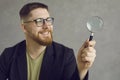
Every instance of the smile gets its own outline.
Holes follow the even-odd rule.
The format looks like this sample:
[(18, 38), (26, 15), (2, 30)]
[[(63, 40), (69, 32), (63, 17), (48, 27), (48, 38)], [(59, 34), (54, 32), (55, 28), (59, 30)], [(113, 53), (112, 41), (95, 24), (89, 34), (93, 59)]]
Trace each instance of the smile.
[(45, 36), (49, 36), (50, 32), (48, 31), (44, 32), (40, 32), (41, 35)]

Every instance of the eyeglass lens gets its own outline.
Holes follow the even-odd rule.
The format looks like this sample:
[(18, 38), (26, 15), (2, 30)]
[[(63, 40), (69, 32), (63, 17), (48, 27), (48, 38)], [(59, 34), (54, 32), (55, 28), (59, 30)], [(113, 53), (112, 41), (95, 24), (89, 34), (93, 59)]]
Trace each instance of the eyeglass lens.
[(41, 26), (45, 24), (46, 22), (48, 26), (49, 25), (52, 25), (54, 20), (54, 18), (50, 17), (49, 17), (45, 19), (41, 18), (34, 20), (36, 22), (37, 26)]

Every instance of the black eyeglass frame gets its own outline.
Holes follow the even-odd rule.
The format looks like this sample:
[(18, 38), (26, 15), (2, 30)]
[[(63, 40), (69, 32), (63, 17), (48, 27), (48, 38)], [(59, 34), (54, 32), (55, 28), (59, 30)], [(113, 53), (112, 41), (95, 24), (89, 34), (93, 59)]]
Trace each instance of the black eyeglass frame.
[[(35, 22), (38, 27), (39, 27), (45, 24), (45, 20), (48, 24), (49, 22), (49, 25), (53, 25), (54, 19), (53, 17), (47, 17), (46, 19), (42, 18), (38, 18), (33, 20), (23, 22), (26, 23)], [(41, 25), (38, 25), (39, 22), (41, 22)]]

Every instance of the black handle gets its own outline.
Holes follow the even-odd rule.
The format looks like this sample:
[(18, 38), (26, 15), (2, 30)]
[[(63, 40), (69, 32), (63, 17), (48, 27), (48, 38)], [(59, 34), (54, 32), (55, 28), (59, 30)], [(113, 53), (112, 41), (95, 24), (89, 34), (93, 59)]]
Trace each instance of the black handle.
[(91, 34), (89, 38), (89, 40), (90, 42), (93, 38), (94, 33), (91, 32)]
[(92, 37), (94, 36), (90, 35), (89, 40), (90, 41), (94, 38)]

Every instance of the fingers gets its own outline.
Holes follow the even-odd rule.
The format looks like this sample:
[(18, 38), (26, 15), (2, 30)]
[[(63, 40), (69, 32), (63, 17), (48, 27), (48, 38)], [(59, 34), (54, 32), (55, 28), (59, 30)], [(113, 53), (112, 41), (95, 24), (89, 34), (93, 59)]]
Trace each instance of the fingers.
[(88, 47), (84, 49), (83, 50), (81, 56), (81, 60), (85, 62), (91, 62), (89, 63), (94, 62), (94, 60), (96, 56), (96, 50), (92, 47)]
[(96, 56), (96, 51), (94, 47), (95, 47), (96, 41), (94, 40), (90, 41), (88, 40), (90, 39), (86, 40), (82, 46), (79, 51), (78, 57), (81, 57), (81, 61), (86, 61), (90, 62), (94, 61), (94, 60)]
[[(83, 48), (81, 56), (83, 57), (87, 56), (91, 56), (95, 55), (96, 51), (93, 47), (88, 47), (84, 49)], [(94, 53), (94, 54), (93, 55), (93, 53)]]
[(87, 40), (86, 42), (86, 46), (84, 47), (95, 47), (96, 41), (94, 40), (91, 41)]
[(92, 40), (93, 41), (86, 40), (82, 46), (79, 50), (77, 57), (78, 64), (80, 64), (79, 66), (81, 69), (81, 66), (83, 70), (83, 68), (87, 69), (91, 67), (94, 62), (96, 55), (96, 51), (94, 47), (95, 47), (96, 41)]
[(82, 47), (81, 52), (81, 57), (82, 61), (83, 61), (87, 62), (85, 61), (89, 62), (93, 62), (96, 56), (96, 50), (94, 49), (96, 42), (95, 40), (89, 41), (90, 40), (86, 40)]
[(80, 50), (82, 50), (87, 46), (88, 42), (88, 40), (86, 40), (81, 47)]
[(83, 62), (87, 62), (91, 63), (94, 62), (96, 56), (84, 56), (86, 57), (82, 57), (81, 60)]
[(95, 40), (89, 41), (89, 39), (85, 41), (81, 48), (81, 50), (87, 47), (95, 47), (96, 41)]

